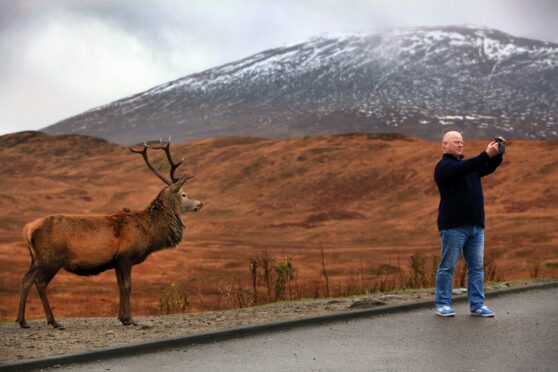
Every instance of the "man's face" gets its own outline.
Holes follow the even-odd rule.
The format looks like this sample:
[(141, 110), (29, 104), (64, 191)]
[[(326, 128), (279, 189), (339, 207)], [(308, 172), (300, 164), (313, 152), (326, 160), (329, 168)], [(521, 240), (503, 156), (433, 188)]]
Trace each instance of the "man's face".
[(459, 133), (450, 133), (447, 137), (442, 143), (443, 147), (443, 152), (449, 154), (456, 156), (460, 156), (463, 155), (463, 151), (464, 143), (462, 137)]

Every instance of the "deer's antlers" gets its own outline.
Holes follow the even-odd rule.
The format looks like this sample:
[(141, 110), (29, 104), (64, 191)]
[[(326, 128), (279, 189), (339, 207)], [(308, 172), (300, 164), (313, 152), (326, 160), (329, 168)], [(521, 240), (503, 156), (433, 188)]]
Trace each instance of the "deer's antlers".
[[(174, 163), (171, 156), (170, 149), (170, 136), (168, 141), (164, 141), (161, 139), (155, 146), (152, 142), (151, 144), (147, 141), (144, 142), (142, 150), (137, 150), (131, 147), (132, 146), (128, 147), (131, 152), (138, 153), (142, 155), (146, 164), (153, 173), (166, 184), (169, 185), (184, 179), (185, 180), (192, 178), (193, 176), (186, 174), (179, 178), (176, 178), (174, 175), (176, 169), (183, 163), (183, 159), (177, 163)], [(170, 173), (170, 180), (160, 174), (152, 165), (149, 161), (147, 153), (147, 149), (159, 149), (164, 150), (168, 161), (171, 166)]]

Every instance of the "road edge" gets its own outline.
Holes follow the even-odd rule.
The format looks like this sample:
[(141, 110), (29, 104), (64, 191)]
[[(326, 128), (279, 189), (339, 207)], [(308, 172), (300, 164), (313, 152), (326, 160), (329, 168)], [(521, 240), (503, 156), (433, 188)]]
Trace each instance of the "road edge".
[[(262, 333), (346, 320), (403, 312), (425, 308), (433, 308), (435, 305), (433, 300), (421, 300), (415, 302), (362, 310), (338, 312), (332, 314), (247, 326), (193, 335), (176, 337), (156, 340), (135, 344), (104, 348), (92, 351), (72, 354), (68, 354), (5, 364), (0, 364), (0, 371), (23, 371), (64, 365), (102, 360), (171, 348), (207, 343), (249, 336)], [(558, 287), (558, 280), (549, 282), (540, 283), (502, 289), (498, 289), (486, 292), (486, 297), (490, 298), (533, 290), (538, 290)], [(466, 294), (453, 297), (453, 302), (463, 302), (467, 300)]]

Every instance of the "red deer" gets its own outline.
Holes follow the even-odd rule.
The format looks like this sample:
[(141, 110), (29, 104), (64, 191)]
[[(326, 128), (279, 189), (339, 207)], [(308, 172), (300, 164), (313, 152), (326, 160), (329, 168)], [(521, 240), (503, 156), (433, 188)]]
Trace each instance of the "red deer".
[[(143, 262), (152, 252), (176, 246), (182, 241), (184, 228), (181, 215), (187, 212), (198, 211), (204, 206), (202, 202), (191, 198), (181, 189), (183, 185), (191, 176), (175, 177), (174, 172), (183, 162), (173, 163), (170, 151), (170, 141), (166, 142), (161, 141), (158, 145), (144, 143), (142, 151), (129, 147), (130, 151), (141, 154), (146, 164), (166, 185), (146, 209), (131, 211), (126, 209), (111, 215), (86, 216), (70, 215), (53, 215), (40, 218), (25, 225), (23, 233), (31, 255), (31, 263), (30, 268), (23, 278), (19, 310), (17, 321), (22, 328), (30, 328), (25, 319), (25, 308), (28, 293), (32, 284), (36, 286), (49, 324), (58, 329), (65, 328), (55, 320), (47, 298), (47, 286), (61, 268), (78, 275), (95, 275), (110, 269), (115, 269), (120, 296), (119, 319), (124, 325), (138, 325), (132, 318), (130, 300), (132, 266)], [(150, 163), (147, 154), (147, 149), (160, 149), (164, 151), (171, 166), (170, 180), (160, 174)]]

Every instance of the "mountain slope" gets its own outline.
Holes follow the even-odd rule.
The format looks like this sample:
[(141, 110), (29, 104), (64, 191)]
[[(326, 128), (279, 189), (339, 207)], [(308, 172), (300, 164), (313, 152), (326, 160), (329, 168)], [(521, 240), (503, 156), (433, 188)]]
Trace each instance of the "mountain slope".
[[(418, 252), (428, 258), (439, 253), (439, 236), (436, 228), (437, 190), (432, 178), (433, 167), (440, 157), (439, 144), (399, 135), (359, 135), (300, 137), (278, 140), (244, 137), (206, 139), (171, 146), (175, 159), (186, 158), (180, 170), (196, 176), (184, 186), (187, 193), (206, 202), (201, 212), (185, 215), (186, 230), (183, 243), (179, 247), (155, 253), (134, 269), (134, 304), (137, 315), (157, 306), (159, 295), (173, 283), (198, 287), (187, 294), (198, 309), (201, 301), (215, 305), (224, 284), (237, 281), (249, 289), (249, 258), (260, 257), (264, 248), (278, 258), (291, 258), (297, 271), (298, 285), (311, 297), (321, 268), (320, 248), (324, 248), (331, 287), (345, 285), (356, 273), (371, 272), (387, 265), (405, 267), (410, 255)], [(29, 267), (30, 256), (21, 234), (24, 223), (42, 216), (61, 213), (86, 214), (111, 213), (125, 208), (144, 209), (164, 185), (147, 169), (140, 155), (130, 153), (127, 148), (94, 138), (78, 136), (54, 136), (27, 132), (0, 137), (0, 268), (0, 319), (15, 319), (22, 276)], [(486, 255), (494, 260), (506, 280), (529, 276), (529, 265), (538, 261), (543, 275), (557, 275), (558, 239), (558, 141), (518, 141), (510, 142), (504, 164), (492, 175), (483, 180), (487, 220)], [(116, 315), (118, 296), (114, 271), (90, 278), (80, 277), (64, 272), (59, 273), (49, 288), (57, 315)], [(486, 141), (473, 141), (466, 144), (467, 155), (472, 156), (484, 149)], [(29, 309), (31, 315), (44, 317), (40, 301), (36, 296)], [(161, 150), (149, 157), (157, 168), (167, 163)]]
[(45, 129), (50, 134), (76, 133), (92, 135), (128, 144), (171, 135), (178, 141), (221, 135), (251, 135), (270, 137), (358, 132), (397, 132), (429, 139), (438, 138), (445, 130), (456, 129), (463, 131), (467, 138), (486, 138), (498, 134), (513, 138), (558, 138), (558, 45), (519, 38), (491, 29), (466, 27), (404, 29), (369, 35), (349, 35), (338, 37), (321, 37), (298, 45), (268, 50), (241, 60), (186, 77), (64, 120)]

